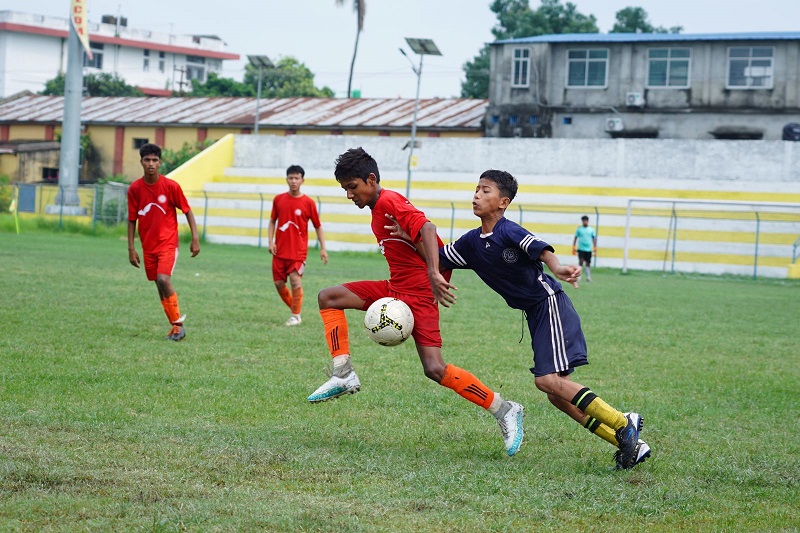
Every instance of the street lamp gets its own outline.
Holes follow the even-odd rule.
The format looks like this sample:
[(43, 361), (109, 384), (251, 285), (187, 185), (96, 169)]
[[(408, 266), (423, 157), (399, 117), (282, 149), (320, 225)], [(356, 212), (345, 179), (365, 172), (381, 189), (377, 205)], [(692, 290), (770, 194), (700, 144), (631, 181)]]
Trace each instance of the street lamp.
[(254, 133), (257, 135), (259, 131), (259, 104), (261, 95), (262, 83), (262, 73), (264, 68), (272, 68), (275, 66), (266, 55), (247, 55), (250, 64), (258, 68), (258, 79), (255, 118), (254, 125)]
[(406, 198), (410, 197), (410, 191), (413, 151), (415, 146), (417, 116), (419, 104), (419, 98), (423, 59), (424, 55), (442, 55), (439, 50), (431, 39), (404, 38), (412, 50), (420, 56), (418, 68), (415, 66), (404, 50), (400, 47), (400, 51), (411, 63), (412, 69), (417, 76), (417, 85), (415, 103), (412, 122), (411, 139), (409, 146), (409, 153), (407, 171)]

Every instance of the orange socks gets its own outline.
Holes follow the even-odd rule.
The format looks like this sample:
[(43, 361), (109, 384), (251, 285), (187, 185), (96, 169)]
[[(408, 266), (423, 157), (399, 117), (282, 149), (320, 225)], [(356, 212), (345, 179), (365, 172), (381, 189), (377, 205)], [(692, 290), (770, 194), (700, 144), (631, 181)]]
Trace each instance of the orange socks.
[(489, 389), (477, 379), (474, 375), (467, 371), (453, 365), (448, 364), (445, 369), (445, 374), (440, 384), (455, 391), (459, 395), (473, 403), (487, 409), (491, 406), (495, 393)]
[(327, 343), (332, 357), (348, 354), (350, 353), (349, 347), (348, 328), (345, 313), (343, 310), (329, 308), (325, 309), (320, 309), (320, 313), (323, 323)]
[(173, 293), (173, 294), (166, 298), (161, 300), (162, 306), (168, 319), (171, 324), (175, 324), (179, 321), (181, 317), (179, 307), (177, 293)]
[(293, 301), (292, 297), (292, 293), (288, 287), (284, 285), (282, 289), (277, 289), (277, 291), (282, 300), (288, 307), (292, 308)]
[(290, 308), (291, 306), (291, 313), (294, 315), (300, 315), (301, 311), (303, 299), (303, 291), (302, 286), (292, 291)]

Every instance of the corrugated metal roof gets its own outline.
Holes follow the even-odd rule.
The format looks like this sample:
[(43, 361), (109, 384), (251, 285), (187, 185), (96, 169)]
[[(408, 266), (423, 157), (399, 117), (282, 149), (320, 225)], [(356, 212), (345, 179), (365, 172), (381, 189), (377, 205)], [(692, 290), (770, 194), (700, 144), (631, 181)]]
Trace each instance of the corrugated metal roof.
[(553, 34), (496, 41), (490, 44), (496, 45), (503, 44), (549, 43), (610, 43), (633, 42), (676, 42), (699, 41), (764, 41), (787, 40), (800, 40), (800, 32), (747, 32), (745, 33), (714, 33), (692, 34), (652, 33), (585, 33)]
[[(84, 124), (140, 124), (250, 127), (255, 122), (256, 98), (207, 98), (89, 97), (82, 100), (81, 119)], [(369, 98), (347, 99), (319, 98), (285, 98), (281, 99), (262, 99), (259, 103), (259, 127), (359, 129), (409, 129), (413, 120), (414, 99), (396, 98)], [(479, 130), (488, 104), (486, 99), (420, 99), (416, 126), (426, 129), (459, 130)], [(24, 95), (0, 102), (0, 123), (61, 123), (63, 115), (63, 97), (55, 96)]]

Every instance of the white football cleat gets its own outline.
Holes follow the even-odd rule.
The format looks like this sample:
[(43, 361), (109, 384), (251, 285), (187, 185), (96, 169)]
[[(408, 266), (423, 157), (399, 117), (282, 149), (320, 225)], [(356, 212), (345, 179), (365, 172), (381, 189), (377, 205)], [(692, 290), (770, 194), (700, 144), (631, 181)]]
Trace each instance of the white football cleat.
[(326, 382), (322, 385), (311, 395), (306, 399), (310, 402), (314, 403), (321, 402), (336, 398), (343, 395), (357, 393), (360, 389), (360, 381), (355, 372), (352, 370), (343, 377), (333, 376)]
[(301, 316), (298, 314), (296, 315), (294, 314), (290, 316), (290, 318), (283, 324), (286, 326), (293, 326), (300, 325), (302, 322)]
[(508, 401), (510, 408), (498, 421), (506, 449), (509, 456), (516, 454), (522, 443), (524, 434), (523, 425), (524, 410), (523, 406), (515, 402)]

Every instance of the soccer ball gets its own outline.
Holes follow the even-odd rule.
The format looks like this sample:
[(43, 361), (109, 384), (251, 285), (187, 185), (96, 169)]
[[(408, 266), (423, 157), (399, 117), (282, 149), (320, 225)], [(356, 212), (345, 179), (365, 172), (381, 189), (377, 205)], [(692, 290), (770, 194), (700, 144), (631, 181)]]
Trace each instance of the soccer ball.
[(372, 340), (383, 346), (394, 346), (403, 342), (411, 335), (414, 325), (414, 318), (411, 310), (404, 302), (396, 298), (384, 297), (374, 302), (366, 312), (364, 323), (367, 333)]

